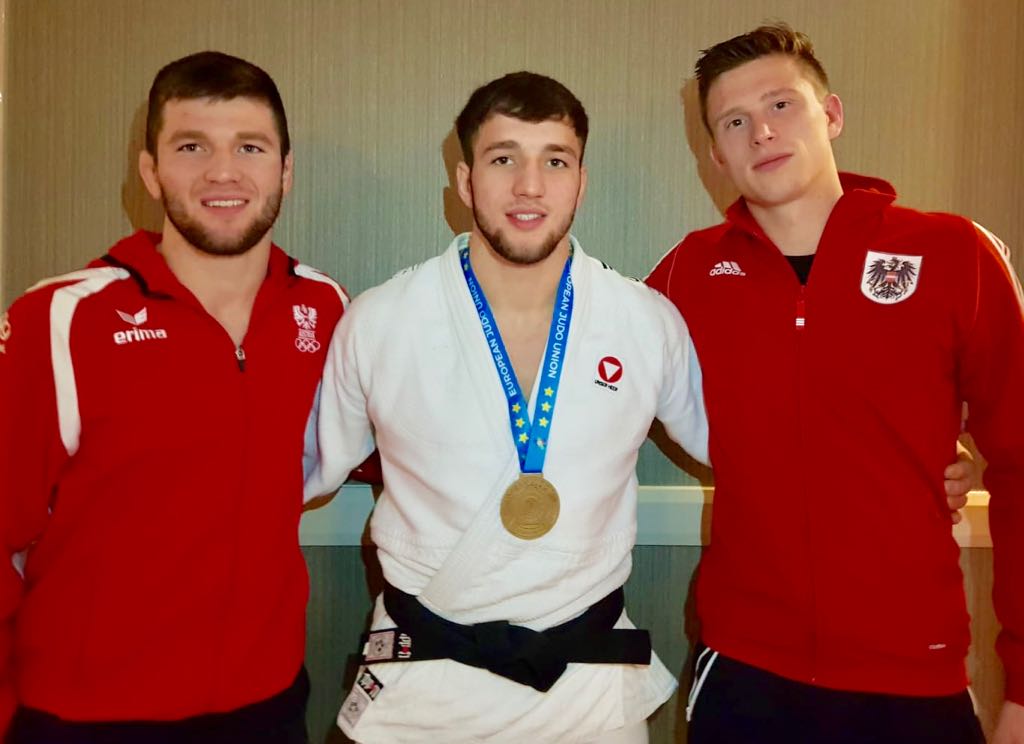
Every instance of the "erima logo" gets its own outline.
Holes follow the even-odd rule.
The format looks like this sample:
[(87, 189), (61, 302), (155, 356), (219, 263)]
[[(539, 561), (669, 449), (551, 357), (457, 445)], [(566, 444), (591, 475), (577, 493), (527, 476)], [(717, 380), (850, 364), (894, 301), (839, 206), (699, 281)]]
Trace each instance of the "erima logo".
[(116, 311), (119, 318), (133, 327), (125, 331), (118, 331), (113, 334), (113, 339), (116, 344), (123, 345), (155, 339), (167, 339), (168, 335), (166, 329), (151, 329), (138, 327), (148, 321), (148, 310), (144, 307), (134, 315), (120, 310)]
[(134, 315), (118, 310), (116, 312), (121, 319), (130, 325), (137, 326), (144, 324), (148, 319), (148, 310), (144, 307)]
[(739, 265), (739, 264), (733, 261), (723, 261), (715, 264), (715, 266), (709, 271), (709, 276), (731, 275), (740, 276), (744, 276), (746, 275)]

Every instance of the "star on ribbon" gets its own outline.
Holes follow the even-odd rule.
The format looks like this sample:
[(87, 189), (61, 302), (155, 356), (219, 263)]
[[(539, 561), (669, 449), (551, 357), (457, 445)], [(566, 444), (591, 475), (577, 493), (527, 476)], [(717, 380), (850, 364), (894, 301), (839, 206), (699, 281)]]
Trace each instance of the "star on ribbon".
[(548, 387), (543, 390), (545, 396), (550, 397), (552, 396), (554, 391), (551, 387)]
[(544, 440), (539, 438), (536, 440), (539, 448), (544, 448), (545, 444)]
[(528, 440), (528, 435), (524, 432), (519, 435), (519, 441), (523, 443), (527, 442)]
[(551, 409), (551, 404), (545, 401), (541, 403), (541, 407), (544, 412), (549, 412)]
[(521, 409), (521, 407), (519, 403), (514, 403), (511, 408), (514, 413), (519, 413)]
[(542, 427), (547, 427), (548, 423), (548, 419), (544, 417), (541, 417), (538, 422)]
[(515, 420), (515, 425), (516, 423), (517, 428), (522, 428), (524, 425), (524, 419), (520, 417)]

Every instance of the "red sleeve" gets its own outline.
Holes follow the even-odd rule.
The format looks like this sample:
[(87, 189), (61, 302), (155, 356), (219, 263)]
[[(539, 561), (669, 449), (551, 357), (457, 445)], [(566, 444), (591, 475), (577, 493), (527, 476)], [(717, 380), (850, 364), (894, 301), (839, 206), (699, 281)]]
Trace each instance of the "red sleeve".
[(0, 316), (0, 740), (7, 729), (16, 704), (13, 661), (14, 622), (23, 593), (20, 565), (25, 551), (42, 533), (48, 517), (48, 508), (58, 469), (66, 457), (57, 426), (57, 411), (49, 346), (49, 291), (38, 296), (29, 295), (16, 302), (9, 312)]
[(349, 480), (359, 481), (369, 485), (383, 485), (382, 467), (380, 459), (379, 451), (375, 449), (371, 455), (352, 471), (349, 475)]
[(993, 598), (997, 616), (1003, 628), (997, 641), (997, 648), (1006, 669), (1006, 699), (1024, 705), (1024, 590), (1024, 449), (1024, 298), (1005, 249), (999, 241), (985, 230), (976, 228), (977, 262), (976, 284), (970, 288), (973, 317), (960, 355), (959, 382), (969, 408), (968, 428), (989, 464), (983, 478), (990, 495), (989, 517), (994, 551), (994, 581)]
[(677, 253), (681, 248), (682, 244), (680, 243), (662, 257), (649, 274), (644, 280), (647, 285), (671, 300), (669, 289), (672, 274), (675, 267)]

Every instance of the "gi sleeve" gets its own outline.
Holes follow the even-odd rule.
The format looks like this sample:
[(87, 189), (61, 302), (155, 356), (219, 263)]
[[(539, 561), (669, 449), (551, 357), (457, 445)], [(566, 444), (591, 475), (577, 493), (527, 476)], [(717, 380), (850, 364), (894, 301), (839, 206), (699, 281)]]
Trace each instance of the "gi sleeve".
[(55, 491), (58, 474), (67, 457), (59, 432), (55, 389), (50, 352), (49, 315), (49, 293), (41, 293), (20, 298), (0, 319), (0, 740), (7, 729), (17, 703), (14, 685), (14, 625), (25, 587), (23, 577), (27, 551), (41, 536), (48, 520), (50, 502)]
[(993, 601), (1002, 629), (996, 645), (1006, 670), (1006, 699), (1024, 705), (1024, 593), (1021, 589), (1024, 578), (1024, 406), (1024, 300), (1019, 282), (1009, 262), (1009, 253), (999, 239), (975, 224), (969, 239), (975, 244), (976, 271), (974, 285), (969, 287), (967, 330), (959, 355), (958, 382), (968, 406), (968, 428), (989, 464), (983, 479), (990, 494), (989, 517), (993, 542), (994, 574)]
[(666, 349), (663, 379), (656, 416), (663, 424), (668, 435), (692, 457), (705, 464), (710, 464), (708, 449), (708, 421), (703, 397), (702, 374), (696, 351), (687, 327), (677, 309), (663, 297), (657, 297), (665, 312)]
[(318, 405), (314, 406), (315, 437), (308, 436), (304, 461), (306, 476), (304, 497), (307, 501), (337, 490), (355, 467), (361, 464), (374, 450), (373, 432), (367, 409), (367, 382), (362, 375), (371, 372), (370, 356), (372, 349), (367, 348), (360, 342), (365, 330), (365, 319), (372, 316), (361, 311), (359, 299), (353, 302), (336, 327), (329, 346), (322, 380), (318, 396)]

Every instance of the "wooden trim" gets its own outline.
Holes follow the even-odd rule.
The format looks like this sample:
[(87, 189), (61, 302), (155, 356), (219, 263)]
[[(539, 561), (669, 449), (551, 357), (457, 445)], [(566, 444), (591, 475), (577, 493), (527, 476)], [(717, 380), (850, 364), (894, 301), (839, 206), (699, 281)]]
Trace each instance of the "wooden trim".
[[(709, 542), (713, 490), (695, 486), (641, 486), (639, 492), (637, 545), (698, 546)], [(324, 507), (305, 513), (300, 525), (300, 543), (309, 546), (359, 545), (368, 540), (366, 523), (373, 506), (373, 495), (370, 487), (363, 485), (347, 485)], [(988, 493), (981, 491), (969, 493), (967, 508), (962, 510), (963, 518), (952, 530), (958, 545), (963, 548), (990, 548), (992, 544), (988, 528)]]

